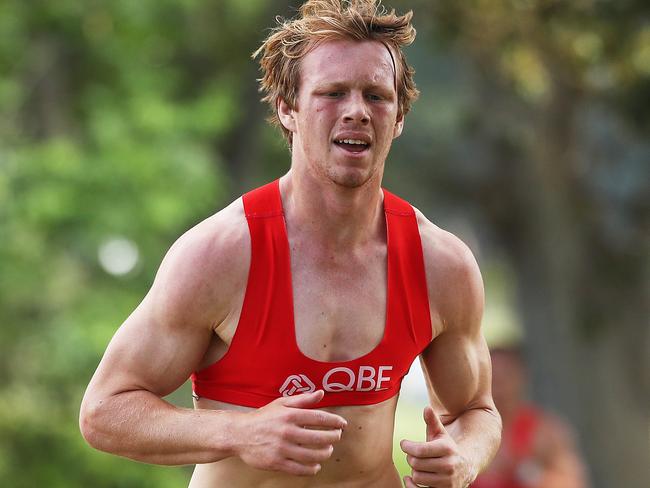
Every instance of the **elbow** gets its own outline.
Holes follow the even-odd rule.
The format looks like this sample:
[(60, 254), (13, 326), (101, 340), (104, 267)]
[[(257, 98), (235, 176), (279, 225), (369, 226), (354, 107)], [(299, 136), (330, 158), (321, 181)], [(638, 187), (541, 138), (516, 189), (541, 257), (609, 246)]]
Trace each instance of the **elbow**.
[(101, 427), (102, 409), (102, 401), (91, 401), (84, 397), (81, 405), (79, 417), (79, 426), (81, 434), (87, 444), (96, 449), (106, 451), (106, 436), (102, 434), (103, 430)]

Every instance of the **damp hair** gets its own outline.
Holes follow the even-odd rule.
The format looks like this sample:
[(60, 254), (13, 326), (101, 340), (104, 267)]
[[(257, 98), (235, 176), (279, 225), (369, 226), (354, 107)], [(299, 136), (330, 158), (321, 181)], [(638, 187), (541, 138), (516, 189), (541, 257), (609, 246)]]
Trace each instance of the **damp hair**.
[(278, 116), (278, 103), (282, 98), (292, 110), (296, 108), (300, 77), (300, 60), (320, 43), (333, 40), (348, 39), (360, 41), (372, 40), (381, 42), (387, 47), (394, 63), (398, 110), (398, 117), (406, 115), (419, 94), (414, 81), (414, 69), (408, 64), (402, 48), (414, 42), (416, 32), (411, 23), (412, 11), (399, 16), (394, 9), (389, 11), (376, 0), (309, 0), (300, 7), (297, 16), (291, 19), (276, 17), (277, 25), (251, 57), (259, 59), (262, 76), (259, 80), (260, 90), (264, 95), (261, 100), (269, 104), (272, 114), (268, 120), (281, 129), (287, 141), (291, 144), (291, 132), (282, 125)]

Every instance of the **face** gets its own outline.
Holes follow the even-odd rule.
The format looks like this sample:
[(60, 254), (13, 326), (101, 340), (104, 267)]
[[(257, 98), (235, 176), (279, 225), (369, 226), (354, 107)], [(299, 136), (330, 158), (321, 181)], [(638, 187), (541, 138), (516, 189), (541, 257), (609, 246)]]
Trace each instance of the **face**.
[(301, 75), (296, 106), (293, 111), (283, 100), (278, 105), (279, 117), (284, 126), (292, 132), (292, 164), (304, 164), (318, 176), (343, 186), (352, 188), (361, 186), (373, 178), (381, 179), (384, 163), (394, 138), (400, 135), (403, 122), (398, 116), (397, 94), (395, 89), (393, 64), (386, 46), (377, 41), (334, 40), (318, 45), (301, 60), (300, 71)]

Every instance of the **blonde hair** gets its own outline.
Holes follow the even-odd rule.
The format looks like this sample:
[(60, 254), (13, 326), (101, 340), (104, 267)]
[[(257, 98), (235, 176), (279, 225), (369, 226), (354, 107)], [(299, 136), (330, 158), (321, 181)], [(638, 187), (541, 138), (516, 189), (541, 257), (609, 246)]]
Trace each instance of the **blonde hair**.
[(386, 45), (393, 60), (395, 71), (395, 83), (398, 101), (398, 116), (406, 115), (419, 94), (413, 78), (414, 70), (407, 62), (401, 48), (411, 44), (415, 38), (416, 32), (411, 24), (412, 10), (401, 16), (396, 14), (394, 9), (389, 12), (375, 0), (309, 0), (302, 5), (296, 18), (287, 20), (280, 17), (276, 18), (278, 25), (252, 55), (254, 59), (261, 53), (260, 65), (263, 77), (259, 79), (261, 92), (265, 93), (263, 101), (269, 103), (273, 113), (268, 119), (271, 123), (280, 127), (287, 141), (291, 143), (291, 132), (281, 124), (277, 112), (278, 100), (283, 99), (292, 109), (296, 108), (300, 70), (300, 60), (320, 42), (337, 39), (370, 40), (379, 41)]

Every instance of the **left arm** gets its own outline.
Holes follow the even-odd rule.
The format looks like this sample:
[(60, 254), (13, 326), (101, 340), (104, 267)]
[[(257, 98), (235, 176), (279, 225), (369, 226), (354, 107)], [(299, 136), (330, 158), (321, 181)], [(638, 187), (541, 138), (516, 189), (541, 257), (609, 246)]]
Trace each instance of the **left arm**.
[(498, 449), (501, 433), (501, 420), (491, 397), (491, 369), (489, 352), (480, 327), (484, 303), (483, 285), (477, 264), (468, 248), (456, 238), (438, 229), (429, 228), (422, 232), (433, 319), (434, 338), (421, 356), (421, 362), (429, 387), (433, 408), (427, 407), (424, 414), (427, 430), (426, 442), (402, 441), (402, 448), (407, 454), (407, 460), (413, 469), (412, 477), (405, 480), (406, 487), (424, 486), (462, 488), (467, 487), (488, 464)]

